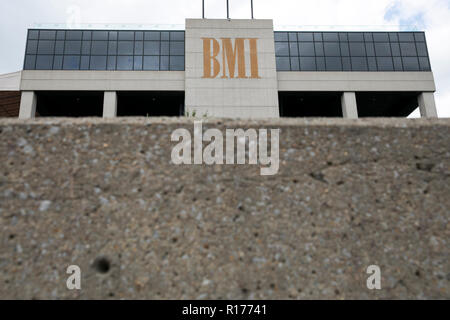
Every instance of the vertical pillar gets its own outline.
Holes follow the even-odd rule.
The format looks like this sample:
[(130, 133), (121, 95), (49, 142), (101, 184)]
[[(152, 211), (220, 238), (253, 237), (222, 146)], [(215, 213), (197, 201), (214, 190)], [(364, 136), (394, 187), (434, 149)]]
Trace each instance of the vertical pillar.
[(419, 107), (421, 116), (423, 118), (436, 118), (438, 117), (435, 103), (434, 94), (433, 92), (424, 92), (419, 95), (418, 100)]
[(114, 91), (105, 91), (104, 94), (103, 116), (103, 118), (115, 118), (117, 115), (117, 93)]
[(341, 101), (343, 117), (345, 118), (352, 119), (357, 119), (358, 117), (358, 112), (357, 107), (356, 96), (355, 92), (345, 92), (342, 94)]
[(21, 95), (20, 108), (19, 115), (19, 119), (31, 119), (35, 117), (37, 101), (35, 92), (33, 91), (22, 91)]

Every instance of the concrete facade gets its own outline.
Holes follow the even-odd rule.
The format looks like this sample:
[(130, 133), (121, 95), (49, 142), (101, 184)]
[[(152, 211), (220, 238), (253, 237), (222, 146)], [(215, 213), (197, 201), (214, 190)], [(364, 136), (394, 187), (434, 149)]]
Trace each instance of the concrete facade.
[(103, 118), (115, 118), (117, 115), (117, 93), (114, 91), (105, 91), (104, 95)]
[[(223, 117), (235, 117), (250, 118), (267, 117), (271, 118), (279, 116), (277, 78), (275, 59), (273, 24), (272, 20), (226, 20), (204, 19), (186, 19), (186, 55), (185, 90), (186, 94), (185, 103), (186, 112), (195, 112), (200, 115), (206, 114), (210, 116)], [(237, 44), (236, 39), (241, 38), (246, 39), (244, 43), (245, 51), (244, 61), (236, 60), (236, 69), (240, 68), (239, 63), (245, 61), (245, 78), (231, 78), (229, 64), (225, 63), (224, 54), (223, 38), (231, 38), (232, 50), (236, 50)], [(213, 78), (204, 78), (204, 54), (208, 54), (204, 49), (203, 38), (210, 38), (216, 40), (220, 46), (217, 57), (219, 64), (219, 74)], [(257, 39), (257, 63), (259, 78), (251, 78), (251, 48), (247, 39)]]
[(424, 92), (419, 95), (418, 100), (420, 112), (422, 117), (427, 118), (436, 118), (438, 117), (435, 103), (434, 94), (433, 92)]
[(34, 91), (22, 91), (21, 98), (19, 115), (19, 119), (30, 119), (35, 117), (37, 103), (37, 99), (36, 94)]
[(345, 92), (342, 94), (341, 101), (343, 117), (345, 118), (354, 119), (358, 118), (358, 114), (356, 96), (355, 92)]

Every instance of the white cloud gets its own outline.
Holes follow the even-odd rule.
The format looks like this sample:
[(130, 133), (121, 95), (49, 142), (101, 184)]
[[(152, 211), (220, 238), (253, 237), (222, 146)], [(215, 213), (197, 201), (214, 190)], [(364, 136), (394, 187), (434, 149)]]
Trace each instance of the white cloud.
[[(354, 30), (387, 29), (396, 30), (401, 29), (400, 25), (414, 24), (425, 30), (437, 87), (436, 97), (439, 116), (450, 117), (450, 45), (448, 41), (450, 33), (450, 0), (319, 0), (311, 1), (287, 0), (254, 0), (255, 18), (266, 18), (273, 19), (276, 26), (287, 26), (298, 29), (308, 29), (318, 25), (323, 30), (350, 29)], [(1, 0), (0, 5), (0, 42), (2, 46), (0, 65), (0, 73), (12, 72), (22, 68), (26, 30), (38, 23), (65, 23), (67, 19), (67, 8), (76, 4), (81, 10), (81, 23), (118, 24), (118, 28), (123, 24), (175, 24), (184, 25), (184, 18), (201, 18), (201, 0), (37, 0)], [(250, 18), (250, 0), (229, 0), (231, 18)], [(206, 17), (211, 18), (226, 18), (226, 0), (206, 0)]]

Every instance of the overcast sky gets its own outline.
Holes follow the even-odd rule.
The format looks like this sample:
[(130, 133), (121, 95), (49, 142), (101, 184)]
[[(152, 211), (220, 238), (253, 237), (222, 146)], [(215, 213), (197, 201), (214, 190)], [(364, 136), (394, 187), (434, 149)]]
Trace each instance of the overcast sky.
[[(254, 8), (255, 18), (273, 18), (276, 30), (288, 29), (297, 30), (319, 29), (324, 30), (412, 30), (417, 29), (426, 31), (432, 66), (437, 86), (436, 100), (439, 117), (450, 117), (450, 0), (316, 0), (312, 1), (290, 0), (254, 0)], [(124, 23), (130, 28), (138, 28), (139, 24), (146, 25), (162, 24), (169, 28), (184, 28), (184, 18), (201, 18), (201, 0), (0, 0), (0, 74), (22, 70), (27, 28), (69, 23), (81, 22), (81, 28), (91, 23), (93, 28), (99, 28), (107, 24), (117, 24), (109, 28), (124, 28)], [(226, 18), (226, 0), (206, 0), (206, 18)], [(229, 0), (231, 18), (250, 18), (250, 0)]]

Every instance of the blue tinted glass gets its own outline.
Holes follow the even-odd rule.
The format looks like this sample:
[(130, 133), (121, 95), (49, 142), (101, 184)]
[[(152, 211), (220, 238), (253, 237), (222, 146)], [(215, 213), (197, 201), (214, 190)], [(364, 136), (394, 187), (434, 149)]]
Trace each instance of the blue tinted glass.
[(276, 69), (279, 71), (290, 71), (290, 58), (288, 57), (276, 57)]
[(323, 41), (328, 42), (335, 42), (339, 41), (339, 37), (338, 33), (323, 33)]
[(108, 40), (108, 31), (94, 31), (92, 36), (92, 40)]
[(64, 56), (63, 69), (66, 70), (78, 70), (80, 66), (80, 56)]
[(161, 45), (161, 49), (160, 54), (163, 55), (169, 55), (169, 45), (170, 43), (166, 41), (162, 41), (160, 45)]
[(108, 54), (111, 55), (116, 55), (117, 53), (117, 41), (109, 41), (108, 46)]
[(420, 70), (419, 66), (418, 59), (417, 57), (404, 57), (402, 58), (403, 62), (403, 65), (404, 71), (418, 71)]
[(36, 55), (26, 55), (25, 60), (24, 69), (27, 70), (31, 70), (35, 69), (36, 57)]
[(429, 59), (426, 57), (419, 57), (419, 63), (421, 72), (422, 71), (431, 71), (430, 62), (429, 64)]
[(417, 43), (416, 42), (417, 51), (419, 56), (425, 57), (428, 56), (427, 48), (425, 43), (421, 42)]
[(161, 32), (161, 40), (164, 41), (168, 41), (170, 40), (170, 36), (169, 32)]
[(375, 51), (377, 56), (392, 56), (391, 51), (390, 43), (389, 43), (377, 42), (379, 43), (375, 43)]
[(177, 41), (174, 41), (170, 42), (170, 55), (184, 55), (184, 42)]
[(340, 48), (339, 43), (335, 42), (326, 42), (328, 43), (324, 43), (324, 47), (325, 55), (328, 56), (340, 56)]
[(351, 57), (352, 56), (365, 56), (366, 54), (365, 47), (364, 43), (355, 42), (349, 44)]
[(141, 56), (134, 56), (134, 70), (142, 70), (143, 66), (142, 63), (143, 65), (143, 57)]
[(350, 32), (352, 33), (348, 33), (348, 38), (350, 42), (360, 42), (364, 41), (364, 37), (362, 33), (356, 33)]
[(63, 65), (63, 56), (61, 55), (56, 55), (58, 56), (54, 56), (53, 67), (54, 70), (61, 70)]
[(314, 33), (314, 41), (323, 41), (322, 34), (323, 33)]
[(317, 70), (320, 71), (326, 71), (325, 60), (325, 58), (321, 57), (317, 57), (316, 60)]
[(343, 57), (342, 60), (343, 71), (351, 71), (351, 65), (350, 58), (348, 57)]
[(37, 40), (39, 39), (39, 31), (35, 30), (29, 30), (28, 33), (28, 39), (32, 39)]
[(389, 37), (391, 42), (396, 42), (400, 41), (398, 39), (398, 34), (396, 33), (389, 33)]
[(315, 71), (316, 69), (316, 62), (314, 57), (301, 57), (300, 60), (300, 67), (302, 71)]
[(321, 42), (316, 42), (315, 45), (315, 50), (316, 56), (323, 56), (324, 54), (323, 43)]
[(116, 70), (116, 56), (108, 56), (107, 67), (108, 70)]
[(180, 31), (173, 31), (171, 32), (170, 33), (170, 40), (173, 41), (183, 41), (185, 40), (185, 36), (184, 32)]
[(66, 31), (66, 40), (81, 40), (82, 38), (82, 31)]
[(348, 37), (347, 33), (339, 33), (339, 40), (342, 42), (346, 42), (348, 41)]
[(394, 56), (400, 56), (400, 48), (399, 43), (391, 43), (391, 48), (393, 57)]
[(93, 41), (92, 44), (92, 54), (95, 55), (106, 55), (108, 52), (108, 42), (106, 41)]
[(158, 31), (148, 31), (150, 32), (145, 32), (144, 39), (145, 40), (154, 40), (159, 41), (160, 39), (160, 32)]
[(54, 52), (55, 41), (44, 40), (40, 40), (38, 46), (38, 54), (53, 54)]
[(157, 56), (145, 56), (144, 59), (143, 69), (146, 70), (159, 70), (159, 57)]
[(389, 37), (388, 33), (373, 33), (373, 40), (376, 42), (389, 42)]
[(394, 57), (393, 60), (394, 66), (394, 70), (397, 71), (403, 71), (402, 61), (400, 57)]
[(80, 69), (83, 70), (88, 70), (89, 68), (90, 56), (82, 56), (81, 58)]
[(64, 48), (65, 42), (63, 41), (56, 41), (55, 46), (55, 54), (63, 54), (64, 52)]
[(81, 52), (81, 41), (66, 41), (65, 44), (65, 54), (80, 54)]
[(288, 35), (289, 41), (292, 42), (297, 42), (297, 33), (293, 32), (290, 32)]
[(343, 56), (350, 56), (349, 45), (348, 43), (344, 42), (340, 44), (341, 54)]
[(401, 53), (402, 56), (405, 56), (409, 57), (413, 56), (417, 56), (417, 52), (416, 50), (415, 43), (411, 42), (412, 43), (400, 43)]
[[(133, 54), (134, 46), (134, 42), (130, 41), (119, 41), (118, 44), (118, 54), (121, 55), (131, 55)], [(120, 34), (119, 35), (120, 37)]]
[(353, 57), (351, 58), (352, 70), (355, 71), (368, 71), (367, 58), (363, 57)]
[(118, 56), (117, 59), (117, 70), (132, 70), (133, 68), (133, 56)]
[(302, 32), (298, 33), (298, 41), (305, 42), (310, 42), (314, 41), (313, 33), (307, 33)]
[(134, 54), (137, 55), (142, 55), (143, 53), (143, 42), (141, 41), (136, 41), (135, 44)]
[(90, 41), (92, 38), (92, 32), (90, 31), (83, 31), (83, 40)]
[(377, 71), (377, 66), (375, 57), (368, 57), (367, 59), (368, 63), (369, 71)]
[(170, 64), (169, 69), (171, 70), (178, 71), (183, 71), (184, 69), (184, 56), (170, 56)]
[(287, 42), (276, 42), (275, 44), (275, 48), (276, 56), (289, 56), (289, 43)]
[(342, 71), (342, 65), (341, 58), (339, 57), (326, 57), (326, 67), (328, 71)]
[(160, 42), (158, 41), (148, 41), (144, 42), (144, 54), (147, 55), (159, 55), (160, 53)]
[(57, 31), (56, 39), (59, 40), (65, 40), (65, 31), (59, 30), (61, 31)]
[(414, 34), (412, 33), (400, 33), (398, 35), (400, 43), (401, 42), (403, 41), (408, 42), (413, 42), (414, 40)]
[(39, 70), (51, 70), (53, 67), (53, 56), (51, 55), (43, 55), (41, 56), (37, 56), (36, 65), (36, 69)]
[(312, 42), (302, 42), (300, 43), (299, 44), (299, 50), (300, 56), (315, 56), (314, 43)]
[(91, 41), (83, 41), (82, 46), (82, 54), (85, 55), (90, 55), (91, 47)]
[(394, 71), (393, 62), (392, 58), (390, 57), (377, 57), (376, 59), (377, 61), (378, 71)]
[(160, 70), (166, 71), (169, 70), (169, 56), (161, 56), (160, 59)]
[(39, 39), (42, 40), (54, 40), (56, 37), (56, 31), (51, 31), (41, 30), (40, 33)]
[(127, 40), (134, 41), (134, 32), (130, 31), (122, 31), (118, 33), (118, 40)]
[(29, 54), (35, 54), (37, 53), (38, 41), (36, 40), (30, 40), (27, 42), (27, 46), (26, 53)]
[(298, 47), (298, 43), (296, 42), (291, 42), (293, 43), (289, 43), (290, 50), (289, 48), (290, 56), (291, 56), (295, 57), (299, 55)]
[(287, 32), (275, 32), (274, 35), (275, 41), (288, 41), (288, 36)]
[(300, 70), (299, 59), (298, 57), (291, 57), (290, 59), (291, 71), (298, 71)]
[(372, 42), (373, 40), (372, 33), (364, 33), (364, 40), (367, 42)]
[(110, 42), (112, 40), (115, 40), (113, 41), (117, 40), (117, 33), (116, 31), (113, 31), (109, 32), (109, 38)]
[(135, 40), (138, 41), (142, 41), (144, 37), (144, 33), (142, 32), (135, 32)]
[(107, 64), (107, 56), (92, 56), (90, 62), (90, 69), (93, 70), (106, 70)]
[(366, 50), (367, 56), (375, 56), (374, 44), (372, 43), (366, 43)]
[(414, 34), (415, 38), (416, 41), (419, 42), (425, 42), (425, 37), (424, 33), (419, 32)]

